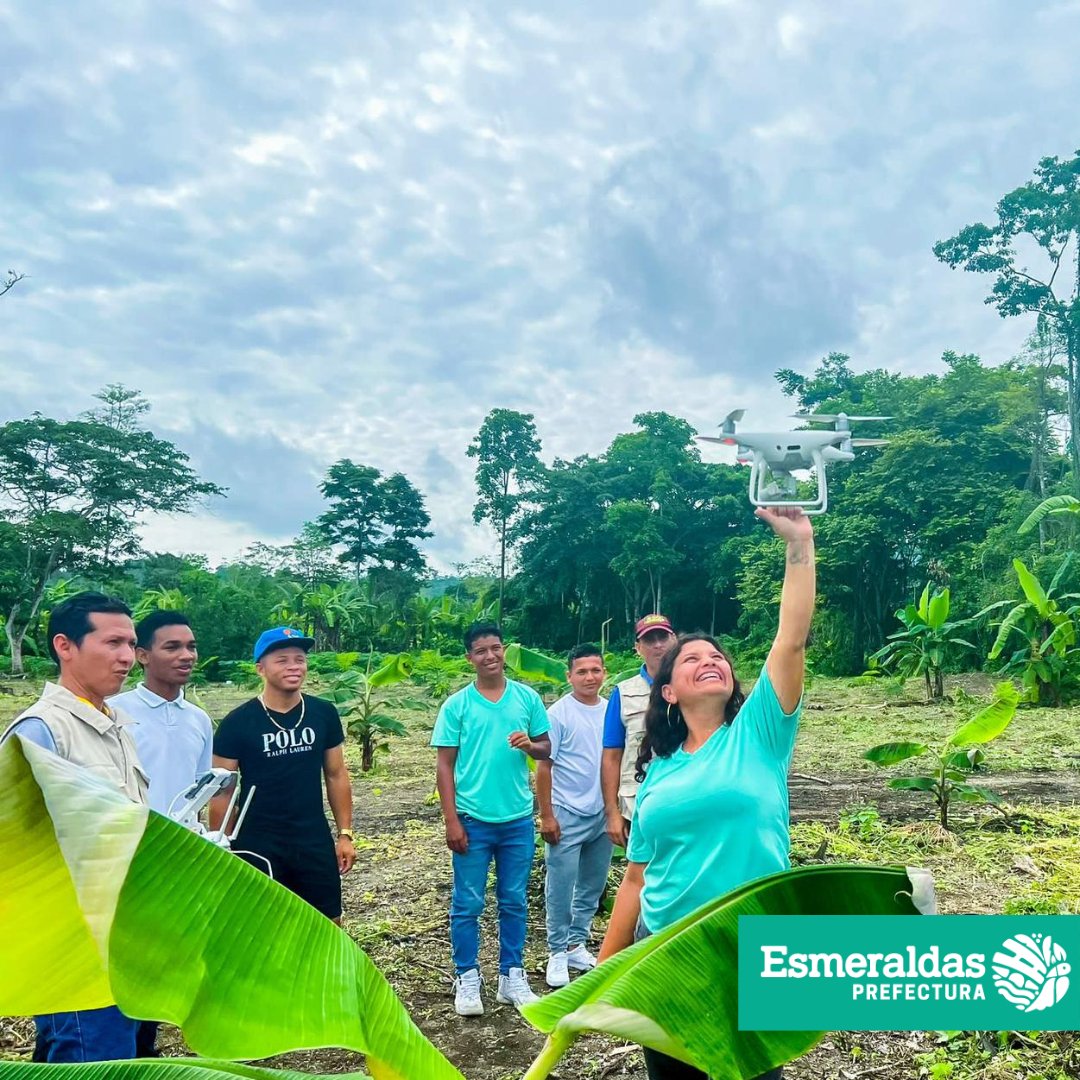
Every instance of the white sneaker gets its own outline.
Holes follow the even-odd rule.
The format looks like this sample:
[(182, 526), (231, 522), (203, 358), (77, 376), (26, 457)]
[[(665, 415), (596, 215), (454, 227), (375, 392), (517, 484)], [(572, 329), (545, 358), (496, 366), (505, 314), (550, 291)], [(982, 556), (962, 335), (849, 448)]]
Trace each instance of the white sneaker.
[(523, 968), (511, 968), (508, 975), (500, 974), (496, 999), (498, 1003), (520, 1006), (540, 1000), (538, 996), (531, 991)]
[(466, 971), (454, 979), (455, 997), (455, 1011), (462, 1016), (478, 1016), (484, 1014), (484, 1008), (481, 997), (481, 986), (482, 982), (479, 970), (474, 968)]
[(558, 988), (568, 985), (569, 981), (568, 962), (568, 954), (565, 951), (551, 954), (548, 959), (546, 970), (546, 982), (549, 987)]
[(570, 949), (566, 955), (566, 965), (569, 969), (579, 971), (589, 971), (597, 965), (597, 957), (589, 952), (584, 944), (579, 944)]

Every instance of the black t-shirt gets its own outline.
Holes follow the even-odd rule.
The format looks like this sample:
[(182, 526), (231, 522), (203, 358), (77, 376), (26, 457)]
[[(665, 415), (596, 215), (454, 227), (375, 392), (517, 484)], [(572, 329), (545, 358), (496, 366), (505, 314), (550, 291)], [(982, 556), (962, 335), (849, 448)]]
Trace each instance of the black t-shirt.
[(314, 826), (327, 826), (322, 794), (324, 752), (341, 744), (345, 737), (336, 707), (323, 699), (303, 695), (301, 704), (284, 714), (266, 710), (257, 697), (236, 708), (222, 720), (214, 736), (213, 751), (218, 756), (238, 760), (241, 777), (241, 792), (237, 806), (243, 807), (247, 792), (253, 785), (256, 790), (241, 829), (241, 835), (269, 835), (291, 840)]

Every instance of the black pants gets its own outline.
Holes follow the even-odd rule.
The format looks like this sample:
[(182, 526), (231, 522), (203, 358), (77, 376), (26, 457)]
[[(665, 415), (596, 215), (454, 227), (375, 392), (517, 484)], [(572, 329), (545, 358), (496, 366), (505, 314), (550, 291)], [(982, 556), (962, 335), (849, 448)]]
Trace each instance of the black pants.
[(136, 1033), (136, 1058), (153, 1058), (161, 1056), (156, 1047), (156, 1041), (159, 1025), (156, 1021), (140, 1021)]
[[(683, 1062), (648, 1048), (643, 1048), (649, 1080), (708, 1080), (707, 1074)], [(758, 1080), (782, 1080), (783, 1068), (779, 1067), (759, 1076)]]
[(320, 826), (314, 826), (299, 840), (292, 838), (287, 839), (251, 832), (241, 833), (234, 845), (234, 853), (265, 874), (270, 866), (274, 879), (332, 920), (342, 916), (342, 889), (334, 840), (326, 823), (322, 822)]

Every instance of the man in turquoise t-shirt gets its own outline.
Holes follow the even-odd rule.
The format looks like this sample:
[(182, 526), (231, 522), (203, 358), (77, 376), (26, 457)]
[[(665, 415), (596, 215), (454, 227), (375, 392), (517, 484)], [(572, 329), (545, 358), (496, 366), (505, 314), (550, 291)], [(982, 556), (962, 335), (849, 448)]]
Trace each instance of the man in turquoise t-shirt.
[(529, 987), (522, 962), (526, 931), (526, 890), (535, 848), (532, 799), (526, 757), (545, 761), (550, 755), (549, 724), (541, 698), (534, 690), (506, 678), (502, 632), (496, 623), (476, 623), (465, 634), (466, 655), (476, 672), (476, 680), (449, 698), (440, 708), (430, 744), (437, 748), (437, 783), (453, 865), (453, 891), (450, 915), (450, 932), (455, 974), (455, 1009), (461, 1016), (483, 1014), (479, 967), (479, 918), (483, 912), (489, 864), (495, 862), (500, 944), (500, 974), (496, 1001), (517, 1006), (537, 999)]

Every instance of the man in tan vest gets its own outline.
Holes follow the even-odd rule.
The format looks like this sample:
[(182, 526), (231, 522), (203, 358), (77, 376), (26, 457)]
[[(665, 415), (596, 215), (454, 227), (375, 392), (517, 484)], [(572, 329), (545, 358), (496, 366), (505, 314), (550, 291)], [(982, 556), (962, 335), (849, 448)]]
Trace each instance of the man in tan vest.
[(663, 614), (649, 614), (638, 620), (635, 626), (635, 649), (643, 662), (639, 673), (614, 687), (609, 700), (604, 723), (601, 781), (607, 824), (607, 834), (614, 844), (626, 847), (638, 784), (635, 778), (636, 761), (644, 731), (644, 720), (653, 681), (663, 657), (676, 638), (670, 621)]
[[(3, 739), (15, 734), (85, 768), (138, 803), (147, 802), (148, 782), (138, 760), (135, 744), (126, 727), (131, 720), (104, 702), (119, 691), (135, 661), (136, 636), (129, 608), (122, 602), (99, 593), (84, 592), (67, 599), (51, 612), (48, 627), (48, 647), (61, 672), (56, 683), (46, 683), (39, 700), (22, 713), (3, 735)], [(101, 1061), (135, 1058), (137, 1021), (124, 1016), (115, 1005), (99, 1009), (35, 1016), (37, 1036), (33, 1060), (48, 1063)]]

